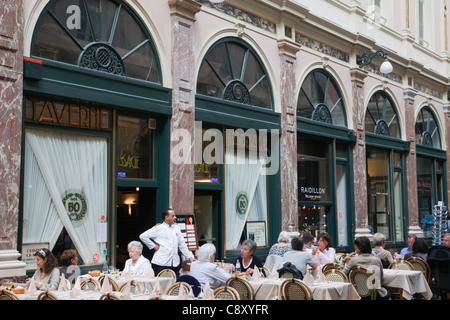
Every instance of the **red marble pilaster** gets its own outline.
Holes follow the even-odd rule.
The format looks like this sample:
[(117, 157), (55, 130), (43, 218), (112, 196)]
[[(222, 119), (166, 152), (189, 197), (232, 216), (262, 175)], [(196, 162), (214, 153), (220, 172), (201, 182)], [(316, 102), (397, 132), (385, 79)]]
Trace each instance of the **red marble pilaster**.
[(172, 140), (181, 133), (188, 133), (189, 141), (176, 140), (171, 142), (171, 156), (174, 150), (178, 151), (181, 143), (183, 147), (185, 160), (180, 162), (173, 159), (179, 160), (180, 154), (175, 155), (175, 158), (171, 158), (170, 165), (170, 183), (169, 200), (176, 213), (193, 213), (194, 207), (194, 139), (195, 117), (195, 90), (194, 85), (196, 77), (194, 68), (195, 64), (194, 47), (194, 36), (195, 14), (200, 11), (201, 4), (192, 0), (172, 0), (168, 2), (171, 10), (172, 44), (172, 48), (171, 52), (173, 89), (172, 94), (172, 106), (173, 110), (171, 122), (171, 134)]
[(296, 53), (301, 49), (299, 44), (283, 39), (278, 41), (278, 45), (280, 57), (281, 73), (280, 83), (281, 111), (280, 161), (281, 189), (281, 222), (282, 230), (290, 232), (298, 232), (298, 196), (297, 173), (297, 132), (296, 109), (296, 99), (298, 95), (295, 88), (296, 81), (295, 77)]
[[(444, 118), (445, 116), (444, 122), (446, 130), (445, 131), (445, 135), (447, 158), (446, 164), (447, 174), (446, 173), (447, 178), (447, 182), (448, 198), (450, 202), (450, 161), (447, 159), (450, 159), (450, 103), (446, 103), (445, 105), (444, 103)], [(447, 207), (449, 207), (449, 203), (446, 203)]]
[(1, 97), (0, 112), (0, 278), (7, 276), (16, 278), (25, 274), (24, 264), (16, 259), (21, 256), (17, 249), (18, 225), (19, 219), (20, 174), (22, 127), (23, 75), (23, 0), (3, 0), (0, 6), (0, 51), (0, 93)]

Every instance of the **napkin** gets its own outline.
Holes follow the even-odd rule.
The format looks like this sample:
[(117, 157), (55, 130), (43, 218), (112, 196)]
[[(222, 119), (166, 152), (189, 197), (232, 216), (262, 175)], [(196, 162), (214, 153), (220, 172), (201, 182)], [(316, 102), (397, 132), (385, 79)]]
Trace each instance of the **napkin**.
[(73, 288), (70, 292), (70, 297), (72, 298), (76, 297), (81, 296), (82, 292), (80, 282), (80, 277), (78, 277), (75, 284)]
[(154, 271), (151, 266), (150, 266), (147, 272), (146, 273), (146, 278), (152, 279), (155, 278), (155, 275)]
[(184, 289), (183, 285), (180, 282), (179, 291), (178, 298), (176, 299), (181, 300), (188, 300), (188, 297), (185, 290)]
[(206, 280), (203, 291), (203, 300), (214, 300), (214, 296), (213, 291), (211, 288), (208, 280)]
[(303, 279), (303, 281), (306, 285), (311, 286), (314, 284), (314, 277), (312, 276), (310, 271), (308, 269), (306, 273), (306, 274)]
[(251, 278), (252, 281), (257, 282), (260, 280), (260, 273), (258, 268), (256, 267), (255, 266), (254, 271)]
[(105, 275), (104, 279), (100, 292), (103, 293), (111, 293), (112, 289), (111, 291), (111, 286), (109, 282), (109, 279), (107, 275)]
[(279, 274), (277, 270), (277, 266), (275, 264), (273, 267), (270, 275), (270, 279), (274, 280), (279, 279)]
[(317, 283), (322, 283), (326, 282), (326, 278), (322, 271), (320, 270), (319, 270), (316, 280)]
[(37, 293), (37, 291), (35, 281), (33, 277), (32, 276), (29, 287), (28, 286), (28, 290), (26, 290), (26, 295), (32, 296), (30, 295), (36, 295)]
[(67, 284), (66, 279), (64, 274), (62, 274), (60, 278), (60, 280), (57, 291), (68, 291), (71, 289), (67, 287)]
[(122, 295), (120, 297), (121, 300), (131, 300), (130, 291), (130, 281), (127, 281), (122, 291)]
[(160, 278), (156, 277), (156, 282), (153, 289), (152, 294), (153, 295), (161, 295), (162, 293), (162, 287), (160, 286), (159, 279)]

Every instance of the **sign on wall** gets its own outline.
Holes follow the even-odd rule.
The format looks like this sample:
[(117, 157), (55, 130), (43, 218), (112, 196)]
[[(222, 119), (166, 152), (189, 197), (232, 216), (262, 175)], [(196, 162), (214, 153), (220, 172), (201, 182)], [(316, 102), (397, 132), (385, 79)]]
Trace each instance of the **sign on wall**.
[(194, 251), (198, 249), (198, 239), (196, 227), (195, 215), (193, 214), (181, 214), (177, 213), (177, 215), (176, 222), (184, 236), (187, 244), (187, 246), (190, 251)]

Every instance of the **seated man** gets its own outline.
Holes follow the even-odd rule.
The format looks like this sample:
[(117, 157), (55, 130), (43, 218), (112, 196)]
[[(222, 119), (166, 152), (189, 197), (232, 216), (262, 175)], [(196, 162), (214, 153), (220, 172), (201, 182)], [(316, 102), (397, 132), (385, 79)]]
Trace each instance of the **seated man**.
[(346, 256), (343, 260), (344, 267), (342, 271), (343, 271), (348, 277), (353, 266), (360, 266), (370, 271), (374, 269), (376, 279), (375, 283), (375, 287), (377, 290), (377, 299), (383, 300), (388, 298), (392, 296), (392, 293), (387, 290), (383, 287), (381, 285), (383, 277), (383, 267), (381, 259), (377, 256), (374, 256), (371, 254), (372, 250), (369, 238), (362, 236), (364, 237), (359, 237), (354, 240), (354, 244), (355, 252)]
[(283, 260), (282, 264), (289, 262), (294, 265), (301, 272), (304, 277), (307, 271), (307, 265), (310, 265), (314, 269), (316, 269), (318, 265), (313, 259), (311, 254), (303, 251), (303, 240), (299, 237), (294, 237), (291, 241), (292, 250), (287, 252), (283, 254)]

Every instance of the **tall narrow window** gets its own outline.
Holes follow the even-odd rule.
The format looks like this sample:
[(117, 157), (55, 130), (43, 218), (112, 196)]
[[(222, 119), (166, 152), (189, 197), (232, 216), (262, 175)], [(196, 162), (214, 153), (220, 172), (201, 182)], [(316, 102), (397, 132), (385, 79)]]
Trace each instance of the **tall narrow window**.
[(419, 20), (419, 43), (422, 45), (426, 44), (425, 43), (424, 39), (425, 37), (425, 5), (424, 0), (418, 0), (418, 4)]

